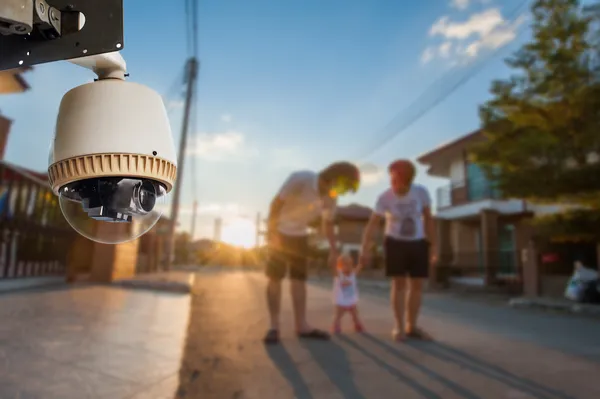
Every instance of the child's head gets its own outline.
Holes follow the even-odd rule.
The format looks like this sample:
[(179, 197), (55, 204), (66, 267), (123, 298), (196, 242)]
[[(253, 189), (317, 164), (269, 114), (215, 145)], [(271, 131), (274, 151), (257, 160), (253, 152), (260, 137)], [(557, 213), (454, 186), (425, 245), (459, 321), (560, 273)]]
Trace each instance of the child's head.
[(337, 264), (337, 269), (340, 271), (348, 273), (352, 271), (353, 269), (353, 261), (352, 257), (347, 254), (342, 254), (338, 257)]

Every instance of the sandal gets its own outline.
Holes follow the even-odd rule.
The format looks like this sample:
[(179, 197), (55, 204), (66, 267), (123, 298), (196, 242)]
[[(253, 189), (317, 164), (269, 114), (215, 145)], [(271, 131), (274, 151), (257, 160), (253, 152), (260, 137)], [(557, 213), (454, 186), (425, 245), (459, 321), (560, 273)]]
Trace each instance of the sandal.
[(414, 339), (416, 339), (426, 341), (431, 341), (434, 339), (428, 333), (423, 330), (419, 328), (414, 328), (414, 329), (407, 333), (407, 337)]
[(324, 340), (329, 340), (330, 336), (327, 332), (316, 329), (312, 330), (298, 333), (298, 337), (303, 339)]
[(392, 332), (392, 339), (397, 342), (401, 342), (405, 341), (405, 335), (401, 330), (395, 329)]
[(279, 334), (278, 330), (272, 329), (267, 332), (267, 333), (264, 338), (264, 343), (267, 344), (275, 344), (279, 343)]

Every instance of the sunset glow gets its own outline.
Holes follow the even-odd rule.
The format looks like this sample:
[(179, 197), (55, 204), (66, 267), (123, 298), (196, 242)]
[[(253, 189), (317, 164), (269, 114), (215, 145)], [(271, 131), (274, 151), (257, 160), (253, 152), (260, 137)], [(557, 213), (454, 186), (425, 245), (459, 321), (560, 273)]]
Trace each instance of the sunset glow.
[(245, 218), (240, 217), (227, 221), (223, 227), (222, 234), (222, 241), (229, 244), (246, 248), (250, 248), (255, 245), (256, 229), (255, 223)]

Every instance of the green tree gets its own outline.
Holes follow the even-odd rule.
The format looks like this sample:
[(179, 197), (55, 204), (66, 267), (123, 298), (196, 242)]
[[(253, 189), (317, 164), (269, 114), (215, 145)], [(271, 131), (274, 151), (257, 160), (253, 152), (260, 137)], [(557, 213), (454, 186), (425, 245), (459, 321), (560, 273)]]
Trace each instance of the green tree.
[(191, 240), (191, 236), (186, 232), (176, 233), (175, 239), (174, 250), (174, 263), (178, 265), (186, 264), (190, 262), (191, 258), (190, 257), (191, 252), (190, 250)]
[(474, 147), (474, 160), (480, 164), (506, 198), (526, 198), (535, 203), (569, 204), (573, 206), (558, 214), (536, 220), (540, 232), (552, 238), (600, 240), (600, 165), (589, 154), (600, 154), (600, 62), (598, 46), (598, 8), (585, 9), (575, 0), (536, 0), (532, 6), (532, 39), (505, 62), (516, 72), (508, 79), (493, 81), (491, 89), (492, 99), (479, 108), (483, 134), (488, 139)]

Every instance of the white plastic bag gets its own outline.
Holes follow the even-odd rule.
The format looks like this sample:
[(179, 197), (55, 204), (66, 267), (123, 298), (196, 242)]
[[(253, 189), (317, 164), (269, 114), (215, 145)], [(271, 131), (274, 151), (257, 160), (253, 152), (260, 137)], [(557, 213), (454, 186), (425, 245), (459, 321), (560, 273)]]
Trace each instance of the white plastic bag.
[(580, 301), (582, 299), (586, 285), (588, 282), (597, 280), (599, 276), (598, 271), (593, 269), (584, 267), (580, 262), (575, 262), (575, 268), (574, 272), (572, 276), (569, 280), (565, 292), (565, 297), (570, 300), (576, 301)]

